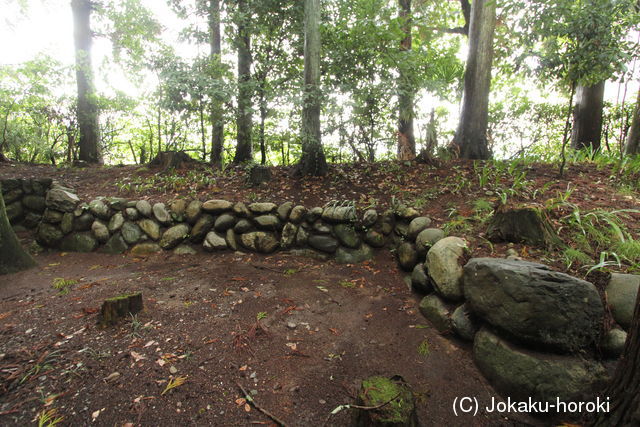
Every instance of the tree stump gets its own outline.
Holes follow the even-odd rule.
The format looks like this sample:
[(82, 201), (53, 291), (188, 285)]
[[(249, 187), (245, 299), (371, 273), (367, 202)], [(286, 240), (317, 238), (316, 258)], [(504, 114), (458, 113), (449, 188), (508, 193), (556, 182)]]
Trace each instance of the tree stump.
[(389, 378), (373, 376), (366, 379), (362, 383), (357, 403), (357, 411), (354, 417), (354, 426), (376, 426), (413, 427), (419, 425), (416, 412), (414, 396), (408, 386), (400, 376), (396, 376)]
[(138, 293), (123, 295), (105, 300), (101, 308), (101, 311), (98, 317), (98, 324), (103, 327), (104, 327), (116, 324), (119, 320), (131, 315), (135, 315), (143, 309), (143, 304), (142, 293), (138, 292)]
[(537, 246), (551, 247), (561, 243), (545, 213), (541, 208), (533, 206), (508, 206), (502, 205), (496, 209), (488, 224), (487, 233), (487, 238), (491, 241), (521, 243)]
[(269, 168), (265, 166), (259, 165), (253, 165), (248, 168), (247, 173), (247, 184), (252, 187), (258, 186), (263, 183), (271, 181), (271, 173)]
[(177, 169), (181, 167), (183, 163), (192, 163), (197, 162), (189, 156), (186, 152), (182, 151), (163, 151), (158, 154), (150, 163), (151, 166), (160, 166), (163, 172), (173, 169)]

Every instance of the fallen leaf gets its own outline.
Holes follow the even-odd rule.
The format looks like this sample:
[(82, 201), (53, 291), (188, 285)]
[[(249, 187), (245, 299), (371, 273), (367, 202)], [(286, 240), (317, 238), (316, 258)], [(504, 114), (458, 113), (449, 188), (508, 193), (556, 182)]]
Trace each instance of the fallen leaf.
[(133, 358), (134, 358), (135, 362), (146, 359), (146, 357), (145, 356), (133, 351), (130, 352), (130, 353)]

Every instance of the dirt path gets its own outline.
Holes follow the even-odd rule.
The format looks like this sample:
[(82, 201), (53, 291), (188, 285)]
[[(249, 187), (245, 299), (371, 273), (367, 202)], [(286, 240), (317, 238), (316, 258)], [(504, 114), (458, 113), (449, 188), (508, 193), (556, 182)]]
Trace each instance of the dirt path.
[[(380, 252), (375, 260), (359, 266), (345, 266), (281, 254), (267, 258), (240, 254), (176, 256), (163, 253), (146, 259), (96, 254), (46, 254), (38, 257), (39, 268), (2, 278), (0, 285), (0, 425), (26, 425), (43, 409), (55, 408), (68, 425), (119, 425), (130, 423), (144, 425), (231, 425), (270, 424), (270, 420), (254, 408), (244, 406), (236, 381), (253, 394), (256, 402), (290, 425), (321, 425), (338, 405), (352, 403), (360, 380), (372, 375), (401, 375), (415, 391), (422, 425), (520, 425), (494, 414), (455, 418), (451, 410), (454, 397), (474, 396), (487, 403), (495, 393), (472, 363), (468, 345), (442, 337), (428, 325), (416, 309), (419, 298), (408, 290), (388, 253)], [(95, 325), (96, 313), (103, 299), (139, 289), (144, 295), (145, 311), (118, 327), (102, 330)], [(57, 277), (77, 281), (64, 296), (51, 287)], [(328, 425), (348, 425), (351, 415), (347, 409), (330, 418)], [(162, 395), (170, 378), (186, 377), (185, 383)]]

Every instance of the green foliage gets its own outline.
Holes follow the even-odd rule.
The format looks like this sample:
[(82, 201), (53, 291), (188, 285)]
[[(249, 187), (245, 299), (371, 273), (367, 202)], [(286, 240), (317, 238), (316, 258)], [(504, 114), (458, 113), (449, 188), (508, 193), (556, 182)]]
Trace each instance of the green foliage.
[(58, 295), (65, 295), (69, 293), (71, 287), (77, 284), (78, 282), (77, 280), (73, 279), (55, 278), (52, 284), (52, 288), (58, 290)]

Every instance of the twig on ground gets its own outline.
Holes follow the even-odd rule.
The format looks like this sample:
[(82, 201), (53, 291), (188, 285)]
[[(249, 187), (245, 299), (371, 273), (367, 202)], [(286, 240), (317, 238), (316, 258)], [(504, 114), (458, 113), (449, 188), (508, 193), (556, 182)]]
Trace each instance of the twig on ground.
[(236, 382), (237, 387), (240, 389), (243, 394), (246, 401), (251, 403), (256, 409), (268, 417), (281, 427), (286, 427), (286, 424), (281, 420), (271, 413), (258, 405), (255, 401), (253, 397), (248, 393), (246, 391), (239, 382)]
[(392, 398), (378, 405), (372, 406), (363, 406), (352, 404), (339, 405), (331, 412), (329, 414), (322, 425), (323, 427), (327, 425), (332, 415), (334, 415), (344, 409), (358, 409), (368, 411), (376, 410), (381, 408), (387, 405), (400, 396), (400, 392)]

